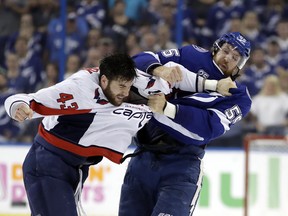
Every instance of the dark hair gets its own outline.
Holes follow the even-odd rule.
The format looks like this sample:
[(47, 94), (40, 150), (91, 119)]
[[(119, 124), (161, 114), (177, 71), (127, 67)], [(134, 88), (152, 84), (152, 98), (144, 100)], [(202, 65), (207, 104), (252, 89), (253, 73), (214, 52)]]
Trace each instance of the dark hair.
[(103, 74), (104, 75), (110, 80), (116, 80), (118, 79), (130, 81), (137, 77), (136, 69), (135, 68), (135, 64), (131, 57), (129, 55), (125, 54), (117, 53), (119, 54), (113, 54), (106, 57), (101, 60), (100, 63), (99, 70), (100, 68), (100, 78)]

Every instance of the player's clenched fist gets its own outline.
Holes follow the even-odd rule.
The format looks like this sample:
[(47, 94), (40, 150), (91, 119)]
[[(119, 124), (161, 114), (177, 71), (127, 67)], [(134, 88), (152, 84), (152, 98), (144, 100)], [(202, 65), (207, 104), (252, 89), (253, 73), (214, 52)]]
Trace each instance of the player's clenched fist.
[(163, 66), (159, 66), (153, 70), (153, 75), (159, 77), (160, 77), (168, 82), (172, 85), (177, 82), (183, 81), (182, 80), (183, 78), (182, 73), (179, 67), (178, 66), (170, 67)]
[(164, 106), (165, 108), (166, 100), (164, 94), (156, 94), (155, 95), (151, 95), (148, 97), (148, 101), (147, 104), (154, 113), (156, 112), (157, 113), (163, 114)]
[(23, 122), (26, 118), (31, 119), (33, 114), (33, 110), (25, 103), (23, 103), (19, 104), (16, 108), (13, 116), (13, 120), (14, 119), (20, 122)]

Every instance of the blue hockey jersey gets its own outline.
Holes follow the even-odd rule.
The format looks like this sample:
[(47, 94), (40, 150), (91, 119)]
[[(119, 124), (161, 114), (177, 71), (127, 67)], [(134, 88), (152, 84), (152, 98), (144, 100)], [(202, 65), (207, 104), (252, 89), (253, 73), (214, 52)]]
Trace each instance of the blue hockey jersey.
[[(251, 105), (251, 99), (246, 87), (237, 83), (237, 89), (229, 89), (233, 96), (225, 97), (215, 92), (207, 93), (198, 93), (192, 94), (192, 91), (184, 97), (180, 97), (176, 98), (176, 95), (180, 96), (179, 90), (169, 101), (177, 106), (177, 112), (174, 120), (159, 114), (154, 114), (154, 118), (146, 125), (145, 135), (140, 136), (139, 142), (149, 142), (149, 138), (155, 144), (154, 140), (160, 139), (165, 134), (183, 144), (191, 144), (201, 146), (218, 137), (225, 133), (234, 124), (246, 116), (250, 109)], [(144, 52), (132, 57), (136, 63), (137, 68), (148, 73), (158, 65), (163, 65), (170, 61), (176, 62), (191, 71), (206, 78), (219, 80), (226, 77), (213, 60), (211, 52), (195, 45), (189, 45), (178, 49), (165, 50), (155, 54), (151, 52)], [(153, 127), (153, 133), (148, 131)], [(143, 140), (140, 138), (147, 137)]]

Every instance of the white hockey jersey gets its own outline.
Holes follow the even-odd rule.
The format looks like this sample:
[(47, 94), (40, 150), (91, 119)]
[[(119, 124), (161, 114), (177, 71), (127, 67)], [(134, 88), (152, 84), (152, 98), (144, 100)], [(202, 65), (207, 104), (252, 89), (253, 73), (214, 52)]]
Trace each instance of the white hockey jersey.
[(81, 70), (66, 80), (51, 87), (43, 89), (35, 93), (14, 95), (6, 100), (5, 105), (6, 110), (10, 116), (13, 108), (17, 103), (22, 102), (28, 103), (34, 112), (33, 118), (45, 116), (39, 128), (39, 133), (46, 141), (55, 146), (73, 153), (84, 157), (97, 156), (104, 156), (114, 162), (119, 164), (124, 152), (131, 143), (131, 139), (136, 133), (152, 116), (151, 110), (145, 105), (137, 105), (124, 103), (120, 106), (115, 106), (108, 102), (99, 85), (98, 78), (99, 74), (97, 69), (91, 70)]

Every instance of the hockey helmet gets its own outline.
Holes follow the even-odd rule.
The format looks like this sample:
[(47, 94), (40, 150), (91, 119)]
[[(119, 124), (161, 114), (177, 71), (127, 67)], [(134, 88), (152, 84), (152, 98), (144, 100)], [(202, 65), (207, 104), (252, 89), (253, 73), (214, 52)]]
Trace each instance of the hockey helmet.
[(237, 66), (240, 69), (242, 69), (249, 58), (250, 56), (251, 45), (250, 43), (241, 33), (237, 32), (230, 32), (232, 33), (227, 33), (223, 35), (218, 39), (214, 42), (213, 47), (213, 51), (216, 53), (221, 47), (224, 43), (228, 43), (234, 47), (239, 52), (241, 56), (241, 60), (239, 62)]

